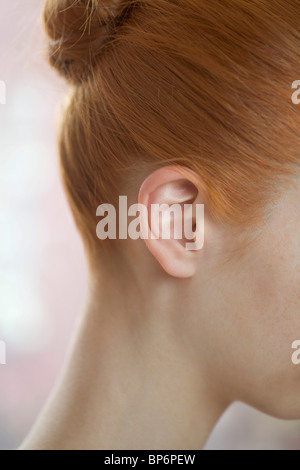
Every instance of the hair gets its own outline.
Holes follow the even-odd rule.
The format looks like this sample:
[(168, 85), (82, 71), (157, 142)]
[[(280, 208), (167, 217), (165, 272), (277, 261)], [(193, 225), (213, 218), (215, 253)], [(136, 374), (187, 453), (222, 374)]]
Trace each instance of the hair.
[(296, 0), (94, 0), (47, 0), (44, 13), (46, 30), (50, 38), (49, 51), (50, 63), (67, 79), (70, 89), (70, 97), (64, 113), (60, 136), (60, 151), (63, 179), (76, 221), (85, 238), (96, 244), (96, 209), (100, 203), (114, 203), (135, 174), (168, 165), (178, 165), (196, 172), (204, 185), (211, 214), (221, 222), (246, 226), (262, 220), (268, 206), (277, 199), (299, 167), (299, 123), (300, 109), (292, 103), (292, 84), (300, 75), (300, 1)]

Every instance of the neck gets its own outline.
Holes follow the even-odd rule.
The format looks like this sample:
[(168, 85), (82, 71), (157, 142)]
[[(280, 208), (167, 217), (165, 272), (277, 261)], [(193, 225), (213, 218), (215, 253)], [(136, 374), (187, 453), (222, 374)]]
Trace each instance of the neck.
[(181, 318), (186, 315), (186, 305), (181, 308), (178, 286), (173, 290), (162, 281), (150, 297), (136, 279), (131, 279), (119, 272), (120, 282), (115, 274), (112, 280), (108, 274), (92, 286), (88, 306), (76, 334), (74, 343), (61, 381), (34, 431), (24, 447), (31, 449), (101, 449), (105, 450), (140, 449), (199, 449), (203, 447), (216, 422), (227, 406), (218, 396), (215, 384), (211, 382), (207, 368), (199, 359), (199, 355), (190, 346), (190, 342), (175, 312), (181, 310)]

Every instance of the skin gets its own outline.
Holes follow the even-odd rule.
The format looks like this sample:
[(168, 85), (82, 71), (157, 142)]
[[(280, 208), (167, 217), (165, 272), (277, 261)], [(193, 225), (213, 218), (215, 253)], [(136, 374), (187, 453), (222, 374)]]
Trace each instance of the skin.
[[(300, 366), (293, 365), (291, 344), (300, 337), (300, 250), (298, 241), (300, 237), (300, 220), (298, 206), (300, 194), (300, 182), (296, 181), (278, 200), (262, 226), (246, 231), (241, 227), (232, 227), (213, 220), (206, 204), (205, 221), (205, 244), (201, 251), (187, 252), (181, 240), (128, 240), (119, 242), (119, 249), (102, 255), (102, 262), (91, 266), (89, 301), (76, 332), (64, 372), (42, 415), (21, 449), (201, 449), (224, 410), (234, 401), (239, 400), (275, 417), (286, 419), (300, 419)], [(167, 167), (150, 174), (139, 187), (133, 188), (131, 201), (148, 205), (154, 202), (187, 201), (193, 198), (193, 204), (206, 203), (201, 178), (176, 167)], [(145, 217), (141, 222), (143, 228), (150, 222)]]

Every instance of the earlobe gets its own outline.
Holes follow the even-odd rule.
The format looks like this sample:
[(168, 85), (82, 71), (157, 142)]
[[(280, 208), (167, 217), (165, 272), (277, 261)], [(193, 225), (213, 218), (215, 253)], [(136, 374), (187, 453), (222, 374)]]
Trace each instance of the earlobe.
[(180, 167), (165, 167), (153, 172), (143, 183), (139, 192), (139, 203), (147, 209), (140, 214), (141, 230), (147, 247), (163, 268), (169, 275), (180, 278), (192, 277), (196, 272), (199, 250), (203, 245), (201, 238), (204, 234), (204, 212), (201, 210), (202, 218), (196, 221), (197, 217), (196, 206), (201, 203), (201, 196), (197, 187), (185, 173), (180, 171)]

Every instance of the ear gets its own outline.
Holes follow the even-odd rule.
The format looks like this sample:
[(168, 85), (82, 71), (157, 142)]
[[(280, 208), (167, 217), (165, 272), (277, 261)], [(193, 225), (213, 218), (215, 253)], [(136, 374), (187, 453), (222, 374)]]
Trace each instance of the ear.
[(139, 192), (139, 204), (144, 209), (140, 211), (140, 223), (142, 235), (149, 250), (169, 275), (180, 278), (189, 278), (195, 274), (200, 251), (203, 247), (204, 241), (204, 192), (199, 180), (194, 172), (179, 166), (171, 166), (159, 169), (150, 174), (143, 183)]

